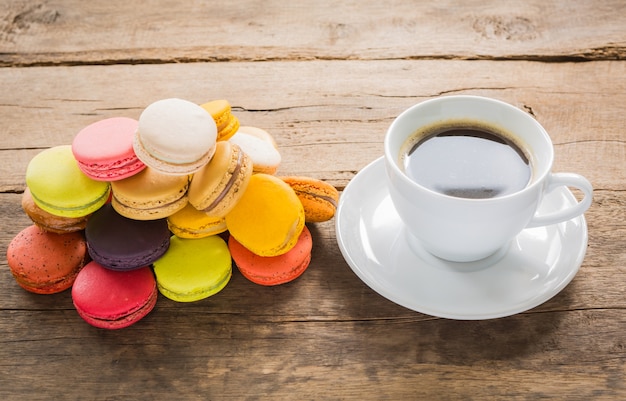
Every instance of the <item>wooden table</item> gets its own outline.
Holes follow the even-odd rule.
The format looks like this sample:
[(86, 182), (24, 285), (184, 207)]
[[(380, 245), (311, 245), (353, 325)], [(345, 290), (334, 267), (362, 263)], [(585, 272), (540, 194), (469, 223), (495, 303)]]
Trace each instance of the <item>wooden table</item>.
[(242, 124), (263, 127), (275, 136), (284, 160), (278, 174), (302, 174), (326, 180), (342, 190), (358, 171), (382, 154), (382, 141), (387, 127), (398, 113), (421, 100), (449, 94), (477, 94), (504, 100), (534, 115), (553, 137), (556, 154), (555, 171), (575, 171), (588, 177), (595, 187), (594, 203), (586, 214), (589, 232), (587, 255), (576, 277), (561, 293), (534, 309), (506, 318), (477, 321), (448, 320), (421, 314), (392, 303), (361, 282), (343, 259), (336, 241), (334, 221), (310, 225), (314, 239), (313, 261), (305, 274), (290, 284), (268, 288), (249, 283), (237, 270), (223, 292), (200, 302), (180, 305), (161, 296), (155, 309), (142, 322), (121, 331), (103, 331), (85, 324), (73, 308), (69, 291), (41, 297), (19, 289), (2, 257), (0, 272), (0, 400), (304, 399), (447, 399), (451, 400), (626, 399), (626, 4), (623, 0), (433, 1), (288, 1), (281, 0), (220, 2), (148, 0), (143, 1), (5, 0), (0, 5), (0, 159), (0, 243), (3, 254), (10, 240), (31, 222), (19, 207), (28, 160), (44, 148), (69, 143), (80, 128), (100, 119), (117, 116), (137, 117), (150, 102), (176, 96), (196, 102), (228, 98)]

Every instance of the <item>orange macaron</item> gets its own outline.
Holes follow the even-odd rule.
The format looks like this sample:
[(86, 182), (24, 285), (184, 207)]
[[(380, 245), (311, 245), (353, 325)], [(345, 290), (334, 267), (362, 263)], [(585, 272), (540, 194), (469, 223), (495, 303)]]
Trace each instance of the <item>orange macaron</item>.
[(302, 203), (305, 213), (306, 222), (321, 222), (329, 220), (334, 216), (337, 206), (339, 198), (339, 194), (336, 188), (327, 182), (314, 178), (302, 176), (286, 176), (281, 179), (291, 186)]
[(23, 230), (12, 240), (8, 246), (6, 255), (8, 264), (13, 275), (19, 286), (30, 292), (41, 294), (51, 294), (63, 291), (71, 287), (77, 275), (88, 260), (87, 249), (87, 244), (82, 232), (75, 232), (64, 234), (60, 234), (44, 231), (35, 225), (31, 225)]
[(283, 284), (294, 280), (303, 274), (310, 264), (312, 247), (312, 237), (310, 232), (305, 225), (294, 247), (286, 253), (278, 256), (270, 257), (264, 257), (257, 255), (246, 248), (233, 237), (230, 237), (228, 244), (231, 255), (237, 267), (244, 277), (253, 282), (260, 285), (269, 286)]

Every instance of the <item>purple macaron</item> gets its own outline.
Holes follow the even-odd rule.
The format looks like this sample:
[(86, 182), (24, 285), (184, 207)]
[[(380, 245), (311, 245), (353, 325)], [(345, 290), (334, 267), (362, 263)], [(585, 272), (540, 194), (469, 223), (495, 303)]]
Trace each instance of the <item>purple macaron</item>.
[(150, 264), (161, 257), (169, 249), (170, 235), (166, 219), (150, 220), (135, 220), (127, 218), (117, 213), (110, 204), (106, 204), (92, 215), (88, 221), (85, 231), (85, 235), (89, 254), (91, 258), (103, 266), (112, 270), (125, 271), (136, 269)]

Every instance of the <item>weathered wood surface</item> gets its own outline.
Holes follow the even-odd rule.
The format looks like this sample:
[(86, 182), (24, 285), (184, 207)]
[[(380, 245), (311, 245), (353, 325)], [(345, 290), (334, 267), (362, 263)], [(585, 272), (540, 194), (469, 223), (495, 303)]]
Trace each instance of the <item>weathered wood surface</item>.
[(34, 1), (5, 0), (0, 8), (5, 17), (0, 20), (0, 63), (6, 65), (31, 65), (125, 63), (148, 63), (204, 61), (323, 59), (399, 59), (428, 58), (570, 60), (623, 59), (626, 49), (623, 27), (626, 21), (626, 3), (620, 0), (590, 1), (582, 0), (534, 1), (454, 1), (334, 1), (330, 0), (285, 2), (281, 0), (224, 2), (194, 1), (190, 2), (147, 0), (138, 5), (131, 1), (86, 2), (78, 0)]
[(507, 101), (533, 114), (548, 129), (556, 146), (556, 171), (575, 171), (588, 177), (596, 188), (594, 202), (587, 214), (589, 245), (585, 261), (573, 282), (547, 303), (517, 316), (487, 321), (451, 321), (409, 311), (375, 294), (352, 273), (337, 248), (333, 221), (310, 226), (315, 243), (311, 267), (298, 281), (271, 289), (250, 284), (237, 271), (224, 291), (207, 300), (181, 305), (160, 297), (155, 310), (137, 325), (112, 333), (87, 326), (75, 313), (69, 292), (42, 297), (24, 292), (13, 281), (4, 258), (0, 259), (0, 396), (2, 400), (233, 399), (514, 399), (626, 399), (626, 223), (626, 60), (626, 5), (623, 1), (425, 2), (236, 2), (231, 3), (154, 1), (135, 2), (27, 1), (8, 0), (0, 4), (0, 142), (0, 253), (29, 221), (19, 207), (26, 165), (32, 156), (46, 147), (69, 143), (81, 127), (111, 115), (137, 117), (146, 105), (163, 97), (179, 97), (198, 102), (219, 98), (229, 99), (243, 124), (263, 127), (275, 135), (284, 160), (278, 173), (303, 174), (325, 179), (342, 189), (358, 170), (382, 154), (382, 138), (393, 117), (412, 104), (431, 97), (460, 93), (485, 95)]

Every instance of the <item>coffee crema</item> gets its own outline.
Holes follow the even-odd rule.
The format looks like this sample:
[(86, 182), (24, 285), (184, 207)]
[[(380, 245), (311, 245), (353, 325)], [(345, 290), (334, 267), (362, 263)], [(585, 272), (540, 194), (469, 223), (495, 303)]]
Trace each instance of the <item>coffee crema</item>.
[(419, 130), (406, 141), (401, 150), (400, 165), (411, 180), (433, 191), (455, 197), (475, 199), (483, 199), (499, 197), (518, 192), (527, 186), (531, 180), (532, 170), (528, 157), (522, 148), (511, 139), (512, 135), (503, 130), (485, 123), (468, 121), (456, 121), (436, 124)]

